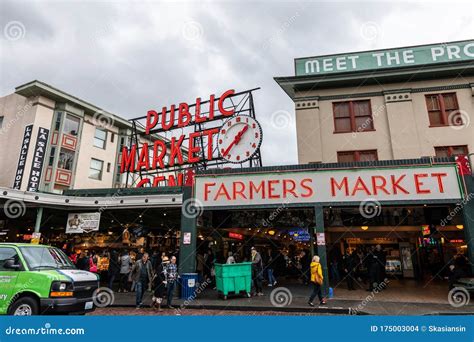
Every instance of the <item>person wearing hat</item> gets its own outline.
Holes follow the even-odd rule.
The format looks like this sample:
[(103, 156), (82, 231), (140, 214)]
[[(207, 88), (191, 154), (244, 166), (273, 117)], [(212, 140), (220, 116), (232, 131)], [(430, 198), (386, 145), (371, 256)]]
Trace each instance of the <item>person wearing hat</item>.
[(154, 293), (152, 299), (152, 306), (155, 310), (162, 311), (161, 304), (166, 294), (167, 285), (166, 274), (166, 268), (169, 263), (169, 259), (166, 255), (161, 257), (161, 263), (157, 263), (154, 276), (153, 285)]
[(263, 283), (262, 285), (263, 277), (263, 262), (260, 253), (256, 250), (255, 246), (251, 248), (252, 271), (253, 280), (255, 288), (256, 294), (258, 296), (262, 296), (263, 294)]

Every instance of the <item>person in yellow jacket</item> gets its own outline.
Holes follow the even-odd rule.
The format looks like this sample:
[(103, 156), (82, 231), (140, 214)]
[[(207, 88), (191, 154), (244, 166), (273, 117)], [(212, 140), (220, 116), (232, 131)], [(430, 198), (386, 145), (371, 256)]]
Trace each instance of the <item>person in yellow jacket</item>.
[(310, 267), (310, 272), (311, 274), (310, 281), (313, 287), (313, 290), (310, 296), (308, 303), (310, 306), (314, 306), (313, 299), (318, 296), (321, 305), (327, 304), (325, 300), (322, 296), (321, 287), (323, 283), (323, 278), (322, 267), (320, 263), (320, 256), (315, 255), (312, 260)]

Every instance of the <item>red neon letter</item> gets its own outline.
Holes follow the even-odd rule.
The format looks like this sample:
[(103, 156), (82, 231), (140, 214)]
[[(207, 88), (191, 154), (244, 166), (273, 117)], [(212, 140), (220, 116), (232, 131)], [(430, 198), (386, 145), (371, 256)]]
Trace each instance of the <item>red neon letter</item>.
[(126, 171), (134, 172), (135, 167), (136, 149), (136, 145), (133, 145), (130, 150), (130, 154), (128, 154), (128, 149), (125, 145), (122, 150), (121, 160), (121, 164), (120, 173), (124, 173)]
[[(386, 194), (390, 194), (390, 192), (385, 189), (387, 182), (384, 176), (372, 176), (372, 186), (374, 195), (377, 195), (379, 190), (383, 191)], [(381, 184), (377, 184), (377, 180), (381, 180)]]
[(406, 194), (409, 194), (409, 192), (398, 184), (404, 179), (406, 175), (401, 175), (397, 180), (394, 175), (391, 175), (391, 179), (392, 189), (393, 194), (398, 194), (398, 190)]
[(205, 183), (204, 186), (204, 201), (208, 201), (208, 195), (210, 194), (211, 190), (209, 190), (210, 185), (211, 186), (215, 186), (217, 184), (215, 183)]
[(183, 141), (185, 136), (181, 135), (177, 142), (175, 137), (171, 137), (170, 155), (169, 162), (169, 166), (174, 166), (176, 157), (178, 158), (178, 165), (182, 165), (183, 163), (183, 159), (181, 145)]
[[(301, 197), (305, 198), (313, 196), (314, 192), (312, 186), (312, 179), (308, 178), (307, 179), (303, 179), (301, 182), (301, 185), (303, 189), (307, 190), (307, 193), (303, 193), (302, 192)], [(306, 183), (311, 183), (308, 185), (306, 185)]]
[(155, 127), (158, 121), (158, 114), (157, 112), (153, 110), (149, 110), (147, 113), (146, 122), (146, 134), (148, 135), (151, 129)]
[[(164, 164), (163, 159), (165, 155), (167, 150), (165, 142), (161, 140), (156, 140), (154, 143), (153, 153), (152, 168), (155, 169), (157, 168), (157, 164), (159, 164), (160, 168), (164, 168)], [(160, 152), (158, 155), (158, 147), (160, 147)]]
[(195, 163), (199, 161), (201, 156), (197, 155), (197, 156), (194, 154), (200, 151), (200, 147), (195, 146), (195, 142), (194, 140), (195, 138), (200, 136), (201, 132), (194, 132), (189, 134), (189, 138), (188, 155), (188, 163)]
[(232, 90), (228, 90), (222, 94), (218, 101), (218, 107), (221, 114), (225, 116), (230, 116), (234, 114), (234, 108), (227, 110), (224, 108), (223, 104), (226, 98), (235, 93), (235, 91), (231, 89)]
[(167, 107), (163, 107), (162, 111), (162, 115), (161, 124), (163, 130), (169, 130), (172, 126), (173, 128), (174, 123), (175, 105), (171, 105), (170, 112), (170, 118), (168, 123), (166, 123), (167, 121)]
[[(191, 115), (189, 112), (189, 107), (187, 103), (182, 103), (179, 105), (178, 122), (178, 127), (184, 127), (188, 125), (191, 120)], [(183, 119), (184, 116), (184, 121)]]

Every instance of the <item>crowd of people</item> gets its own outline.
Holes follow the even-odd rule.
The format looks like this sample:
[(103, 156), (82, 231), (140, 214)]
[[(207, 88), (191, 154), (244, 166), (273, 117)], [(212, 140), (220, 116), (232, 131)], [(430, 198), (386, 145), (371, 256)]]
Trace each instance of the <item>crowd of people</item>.
[[(122, 293), (135, 292), (136, 302), (136, 309), (143, 308), (143, 299), (146, 291), (153, 291), (152, 307), (162, 312), (162, 304), (164, 299), (166, 299), (166, 307), (173, 308), (172, 303), (174, 292), (179, 276), (177, 264), (177, 258), (175, 255), (167, 256), (165, 252), (161, 253), (154, 251), (151, 255), (142, 248), (137, 251), (122, 250), (122, 251), (113, 250), (105, 252), (109, 261), (107, 272), (107, 286), (113, 290), (117, 280), (118, 284), (117, 292)], [(69, 256), (78, 269), (97, 273), (97, 255), (93, 252), (87, 252), (83, 251), (78, 254), (74, 253)]]

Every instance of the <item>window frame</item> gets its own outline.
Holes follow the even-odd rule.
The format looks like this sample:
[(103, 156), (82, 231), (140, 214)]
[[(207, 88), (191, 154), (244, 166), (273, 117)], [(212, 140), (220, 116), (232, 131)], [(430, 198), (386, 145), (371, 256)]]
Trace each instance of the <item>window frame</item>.
[[(332, 102), (333, 113), (334, 129), (333, 134), (345, 133), (354, 133), (376, 131), (374, 123), (372, 107), (371, 99), (364, 99), (362, 100), (354, 100), (338, 101)], [(370, 117), (370, 127), (361, 130), (357, 130), (356, 117), (354, 109), (354, 104), (358, 102), (368, 102), (369, 115), (359, 116), (362, 117)], [(349, 118), (351, 127), (350, 130), (342, 131), (337, 130), (336, 121), (342, 118), (336, 118), (335, 107), (344, 103), (348, 103), (349, 107)]]
[(447, 149), (448, 151), (448, 157), (453, 157), (453, 149), (456, 148), (463, 148), (465, 152), (465, 153), (461, 155), (468, 155), (469, 153), (468, 145), (454, 145), (450, 146), (434, 146), (435, 156), (438, 157), (436, 153), (437, 149)]
[(0, 116), (0, 129), (2, 129), (4, 120), (4, 116), (2, 116), (4, 115)]
[[(370, 152), (374, 153), (375, 157), (375, 160), (373, 161), (377, 161), (379, 160), (378, 156), (378, 152), (377, 149), (371, 149), (367, 150), (361, 150), (341, 151), (337, 151), (337, 162), (340, 163), (346, 163), (344, 162), (339, 161), (339, 155), (344, 153), (349, 154), (347, 153), (352, 153), (354, 156), (354, 161), (352, 162), (361, 162), (360, 158), (360, 154), (366, 152)], [(366, 161), (361, 161), (364, 162)]]
[[(450, 124), (448, 119), (450, 115), (447, 113), (444, 98), (444, 96), (453, 95), (456, 108), (457, 109), (451, 110), (451, 112), (460, 110), (456, 92), (450, 92), (446, 93), (441, 93), (425, 94), (425, 102), (426, 108), (428, 115), (429, 127), (441, 127), (458, 126), (462, 125), (458, 125)], [(438, 102), (440, 114), (441, 114), (441, 118), (442, 124), (432, 124), (430, 116), (430, 112), (438, 112), (433, 110), (430, 111), (428, 105), (428, 99), (433, 97), (436, 96)]]
[[(100, 127), (95, 127), (93, 142), (93, 146), (102, 149), (106, 150), (108, 132), (107, 130), (99, 128)], [(99, 131), (106, 133), (104, 139), (99, 138), (96, 134)], [(103, 142), (102, 146), (99, 146), (96, 144), (96, 140), (99, 140)]]
[[(88, 178), (101, 181), (103, 177), (104, 162), (105, 161), (94, 158), (91, 158), (91, 161), (89, 167), (89, 173)], [(92, 168), (92, 161), (96, 161), (101, 163), (101, 168), (100, 170)], [(91, 170), (100, 171), (99, 173), (99, 177), (98, 178), (92, 177), (90, 172)]]

